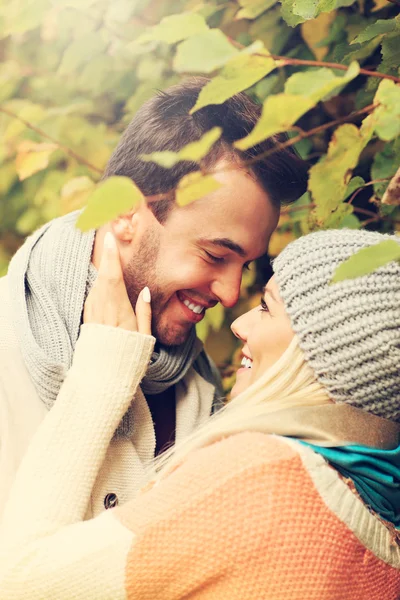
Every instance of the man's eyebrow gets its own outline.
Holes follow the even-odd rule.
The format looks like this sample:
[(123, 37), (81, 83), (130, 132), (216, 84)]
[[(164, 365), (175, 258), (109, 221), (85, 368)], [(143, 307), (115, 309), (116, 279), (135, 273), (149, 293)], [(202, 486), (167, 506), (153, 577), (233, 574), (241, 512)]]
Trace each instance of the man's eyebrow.
[(244, 258), (246, 257), (246, 253), (242, 246), (241, 246), (235, 242), (228, 238), (203, 238), (198, 241), (201, 243), (207, 243), (211, 244), (228, 249), (234, 252), (240, 256)]

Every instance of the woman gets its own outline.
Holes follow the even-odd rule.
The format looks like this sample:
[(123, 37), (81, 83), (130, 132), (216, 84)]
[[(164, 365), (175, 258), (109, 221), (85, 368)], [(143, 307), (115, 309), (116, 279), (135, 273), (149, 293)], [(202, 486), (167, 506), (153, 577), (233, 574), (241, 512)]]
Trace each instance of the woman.
[[(400, 596), (400, 425), (400, 264), (395, 261), (362, 278), (331, 285), (330, 281), (336, 266), (360, 249), (389, 237), (365, 231), (340, 230), (314, 233), (290, 244), (274, 262), (275, 277), (267, 284), (260, 307), (236, 320), (231, 329), (243, 342), (244, 365), (239, 371), (231, 402), (159, 463), (153, 479), (137, 499), (83, 523), (90, 490), (109, 443), (145, 371), (155, 341), (150, 334), (150, 308), (148, 290), (142, 291), (134, 314), (125, 298), (115, 313), (115, 286), (108, 289), (110, 303), (99, 302), (107, 278), (100, 277), (86, 303), (85, 318), (72, 366), (55, 405), (38, 432), (21, 467), (8, 504), (1, 538), (0, 585), (1, 599), (149, 599), (207, 598), (226, 599), (397, 600)], [(101, 273), (117, 263), (117, 252), (112, 243), (105, 251)], [(87, 370), (84, 384), (75, 377), (77, 364)]]

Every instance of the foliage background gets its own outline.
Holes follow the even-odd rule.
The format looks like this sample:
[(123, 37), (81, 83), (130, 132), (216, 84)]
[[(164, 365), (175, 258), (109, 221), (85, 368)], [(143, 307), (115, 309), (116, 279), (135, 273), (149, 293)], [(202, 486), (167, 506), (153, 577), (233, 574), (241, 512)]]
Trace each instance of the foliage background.
[[(261, 103), (280, 93), (275, 109), (278, 130), (288, 130), (302, 156), (311, 162), (309, 192), (282, 215), (278, 231), (272, 238), (269, 252), (272, 257), (293, 238), (320, 227), (366, 227), (386, 231), (400, 228), (400, 183), (394, 177), (400, 163), (400, 31), (399, 2), (395, 0), (207, 0), (0, 0), (0, 273), (5, 273), (9, 259), (28, 234), (42, 223), (86, 204), (119, 137), (136, 110), (158, 89), (163, 89), (191, 73), (207, 73), (216, 78), (239, 50), (259, 40), (274, 58), (267, 58), (259, 45), (252, 51), (260, 73), (257, 82), (245, 81), (255, 64), (234, 75), (236, 84)], [(228, 365), (236, 348), (227, 323), (257, 302), (259, 286), (268, 275), (268, 258), (263, 258), (244, 278), (241, 302), (226, 315), (221, 307), (211, 310), (198, 331), (219, 365)], [(214, 46), (199, 39), (193, 15), (213, 30), (222, 30), (221, 40)], [(328, 89), (332, 77), (346, 77), (341, 84)], [(393, 190), (382, 204), (382, 198), (391, 179)], [(299, 115), (293, 108), (302, 103), (310, 107)], [(271, 69), (264, 75), (261, 63), (269, 60)], [(225, 384), (229, 388), (231, 371), (225, 368)], [(182, 15), (180, 20), (161, 20), (170, 15)], [(355, 60), (362, 68), (352, 65), (353, 75), (346, 68)], [(329, 62), (343, 67), (333, 71)], [(294, 104), (288, 103), (292, 95), (297, 96)]]

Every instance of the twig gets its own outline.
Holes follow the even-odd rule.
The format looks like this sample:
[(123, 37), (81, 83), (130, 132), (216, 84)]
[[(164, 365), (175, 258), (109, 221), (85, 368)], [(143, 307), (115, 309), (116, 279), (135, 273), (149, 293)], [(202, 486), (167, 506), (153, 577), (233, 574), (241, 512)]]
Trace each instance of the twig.
[(265, 152), (260, 154), (255, 157), (244, 162), (245, 165), (250, 165), (258, 161), (262, 158), (265, 158), (283, 149), (293, 145), (303, 139), (305, 139), (330, 128), (348, 121), (359, 115), (371, 112), (376, 108), (377, 105), (371, 104), (346, 116), (329, 122), (314, 128), (307, 131), (301, 131), (297, 136), (293, 137), (271, 149)]
[[(290, 65), (321, 67), (331, 68), (344, 71), (348, 71), (349, 66), (338, 63), (298, 59), (277, 55), (270, 54), (270, 57), (279, 62), (278, 67), (282, 67)], [(397, 83), (400, 83), (400, 78), (377, 71), (372, 71), (364, 68), (360, 68), (359, 73), (360, 74), (372, 77), (391, 80)], [(263, 54), (257, 54), (257, 56), (262, 56), (268, 58)]]
[(42, 137), (50, 141), (56, 145), (67, 154), (75, 159), (80, 163), (84, 164), (92, 170), (101, 175), (103, 171), (97, 167), (68, 147), (56, 140), (39, 128), (30, 123), (15, 113), (5, 108), (0, 106), (0, 111), (10, 117), (18, 120), (23, 123), (26, 127), (35, 132)]

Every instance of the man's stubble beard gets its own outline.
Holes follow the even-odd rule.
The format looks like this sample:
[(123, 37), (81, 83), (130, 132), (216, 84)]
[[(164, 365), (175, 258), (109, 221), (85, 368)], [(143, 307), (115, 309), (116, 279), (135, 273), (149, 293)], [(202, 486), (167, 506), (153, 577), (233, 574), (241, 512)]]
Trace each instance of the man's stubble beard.
[(168, 302), (168, 297), (166, 297), (161, 288), (157, 283), (157, 263), (160, 247), (160, 241), (158, 236), (153, 232), (147, 232), (138, 249), (124, 269), (124, 279), (129, 299), (134, 309), (140, 292), (147, 285), (151, 291), (152, 323), (152, 333), (157, 341), (167, 346), (172, 346), (179, 345), (185, 342), (190, 332), (191, 328), (177, 335), (166, 323), (161, 324), (161, 316)]

